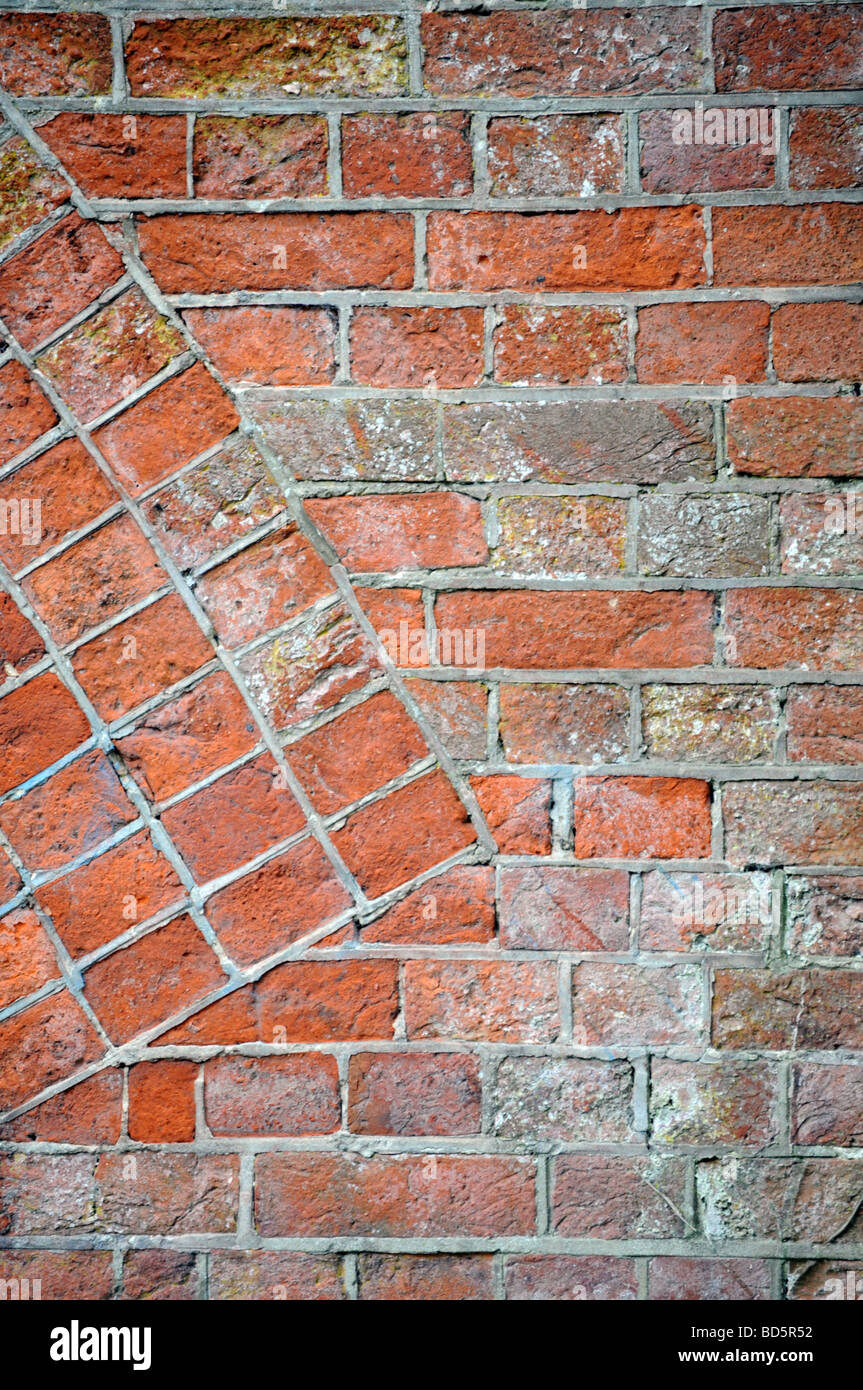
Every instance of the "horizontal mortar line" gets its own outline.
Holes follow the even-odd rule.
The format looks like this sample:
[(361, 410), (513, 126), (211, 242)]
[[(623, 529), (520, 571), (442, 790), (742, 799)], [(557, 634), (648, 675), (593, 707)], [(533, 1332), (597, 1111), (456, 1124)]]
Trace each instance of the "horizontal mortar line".
[[(428, 12), (428, 0), (380, 0), (374, 3), (369, 0), (327, 0), (322, 16), (320, 0), (291, 0), (289, 14), (281, 17), (266, 0), (207, 0), (206, 11), (245, 17), (291, 18), (296, 14), (323, 18), (330, 15), (384, 14), (400, 17)], [(163, 14), (201, 18), (201, 6), (185, 0), (173, 4), (170, 0), (152, 0), (144, 6), (140, 0), (80, 0), (76, 10), (116, 16)], [(565, 13), (573, 8), (570, 0), (522, 0), (517, 5), (508, 0), (485, 0), (481, 8), (486, 12), (561, 11)], [(655, 10), (659, 0), (591, 0), (591, 9)], [(439, 0), (435, 7), (439, 13), (457, 16), (466, 12), (463, 0)], [(38, 11), (68, 12), (69, 0), (39, 0)], [(699, 7), (710, 16), (732, 7), (731, 0), (721, 3), (713, 0)], [(663, 7), (690, 8), (694, 0), (662, 0)], [(22, 9), (21, 0), (0, 0), (0, 11)], [(775, 0), (745, 0), (748, 8), (774, 3)], [(790, 6), (813, 4), (813, 0), (784, 0)], [(468, 9), (468, 15), (476, 12)]]
[(269, 215), (285, 213), (313, 214), (422, 211), (494, 214), (499, 213), (519, 213), (533, 216), (558, 212), (602, 212), (610, 215), (622, 208), (674, 208), (688, 206), (742, 207), (769, 206), (785, 207), (840, 203), (857, 204), (863, 201), (863, 189), (849, 188), (787, 190), (772, 188), (758, 189), (637, 193), (608, 190), (587, 197), (575, 195), (558, 195), (470, 194), (446, 197), (333, 196), (328, 194), (267, 198), (91, 198), (95, 220), (113, 220), (122, 216), (201, 215)]
[(500, 287), (493, 290), (434, 290), (411, 288), (390, 291), (360, 286), (319, 290), (307, 287), (272, 289), (241, 288), (224, 291), (166, 293), (166, 301), (178, 310), (199, 307), (276, 306), (342, 307), (377, 306), (393, 308), (412, 307), (479, 307), (514, 304), (536, 307), (596, 306), (609, 307), (646, 307), (654, 304), (700, 302), (732, 302), (741, 298), (778, 304), (820, 302), (836, 300), (859, 302), (863, 293), (858, 283), (852, 282), (832, 285), (803, 284), (733, 286), (697, 285), (682, 289), (629, 289), (537, 290)]
[(820, 685), (863, 685), (863, 671), (814, 671), (792, 668), (777, 669), (720, 667), (654, 668), (542, 668), (460, 667), (438, 668), (418, 667), (398, 667), (401, 677), (445, 681), (478, 680), (484, 682), (493, 681), (508, 684), (539, 683), (571, 683), (575, 684), (604, 683), (618, 684), (629, 687), (645, 684), (746, 684), (785, 686), (797, 684)]
[(761, 781), (766, 780), (795, 781), (801, 778), (845, 782), (863, 781), (863, 765), (847, 765), (810, 761), (790, 764), (762, 763), (725, 763), (710, 761), (652, 759), (646, 756), (640, 759), (591, 763), (509, 762), (505, 760), (475, 759), (457, 759), (460, 765), (469, 775), (490, 776), (499, 775), (533, 778), (642, 776), (647, 777), (668, 777), (727, 782)]
[(787, 874), (798, 874), (802, 876), (834, 876), (838, 874), (855, 876), (863, 872), (863, 866), (818, 861), (784, 862), (778, 865), (772, 861), (739, 863), (715, 857), (681, 859), (650, 857), (605, 857), (579, 858), (571, 851), (557, 851), (553, 854), (500, 854), (494, 857), (498, 867), (552, 867), (562, 865), (584, 868), (622, 869), (645, 873), (654, 870), (670, 873), (718, 873), (763, 872), (778, 868)]
[[(764, 1060), (762, 1052), (753, 1049), (722, 1053), (690, 1045), (643, 1045), (587, 1046), (556, 1042), (543, 1044), (497, 1043), (485, 1040), (403, 1039), (279, 1043), (251, 1042), (236, 1044), (151, 1044), (137, 1052), (127, 1047), (123, 1066), (158, 1056), (182, 1058), (203, 1064), (222, 1056), (279, 1057), (310, 1052), (348, 1058), (368, 1053), (400, 1056), (406, 1053), (425, 1055), (470, 1055), (482, 1060), (543, 1060), (547, 1059), (585, 1061), (608, 1065), (639, 1062), (647, 1058), (667, 1060), (687, 1065), (722, 1066), (746, 1065)], [(842, 1049), (828, 1053), (813, 1051), (770, 1053), (764, 1069), (775, 1069), (783, 1060), (826, 1067), (860, 1062), (861, 1051)], [(574, 1144), (579, 1148), (602, 1149), (605, 1141), (585, 1139)], [(833, 1152), (834, 1145), (812, 1146), (818, 1154)], [(700, 965), (705, 962), (685, 957), (676, 964)], [(558, 1139), (542, 1141), (551, 1148), (565, 1142)], [(432, 1136), (411, 1136), (413, 1143), (424, 1142)], [(458, 963), (462, 958), (452, 953), (446, 960)], [(489, 957), (477, 955), (477, 963), (487, 963)], [(636, 1139), (621, 1144), (632, 1149)], [(643, 1150), (645, 1140), (639, 1139), (636, 1146)], [(717, 967), (725, 968), (723, 960), (716, 960)], [(380, 959), (377, 954), (359, 959)]]
[(591, 384), (567, 386), (515, 386), (490, 383), (484, 386), (425, 389), (400, 386), (374, 387), (358, 384), (321, 386), (283, 387), (241, 385), (236, 393), (243, 404), (250, 397), (260, 405), (286, 405), (301, 401), (341, 401), (345, 400), (437, 402), (446, 405), (466, 403), (492, 405), (526, 403), (546, 405), (578, 402), (689, 401), (725, 402), (746, 398), (783, 399), (789, 397), (858, 399), (846, 383), (834, 381), (823, 383), (802, 382), (786, 384), (765, 381), (739, 384), (733, 388), (719, 384), (682, 383), (652, 384), (634, 382), (604, 385)]
[(466, 568), (457, 570), (400, 569), (384, 574), (380, 571), (350, 571), (351, 581), (361, 587), (369, 587), (384, 591), (406, 587), (429, 587), (441, 593), (516, 591), (524, 593), (592, 592), (615, 593), (701, 592), (720, 592), (751, 589), (801, 589), (839, 591), (855, 591), (863, 588), (863, 574), (841, 575), (769, 574), (714, 577), (694, 575), (676, 576), (574, 573), (564, 575), (515, 573)]
[[(731, 497), (746, 494), (768, 498), (804, 494), (826, 497), (851, 491), (863, 494), (863, 476), (819, 478), (763, 478), (740, 474), (733, 474), (704, 479), (656, 482), (576, 481), (568, 483), (546, 482), (534, 479), (518, 482), (434, 478), (421, 481), (307, 479), (296, 486), (304, 498), (365, 497), (436, 494), (445, 491), (492, 501), (523, 497), (596, 497), (618, 499), (641, 497), (644, 501), (656, 495), (702, 498)], [(238, 541), (219, 555), (237, 551)], [(267, 523), (248, 535), (256, 537)]]

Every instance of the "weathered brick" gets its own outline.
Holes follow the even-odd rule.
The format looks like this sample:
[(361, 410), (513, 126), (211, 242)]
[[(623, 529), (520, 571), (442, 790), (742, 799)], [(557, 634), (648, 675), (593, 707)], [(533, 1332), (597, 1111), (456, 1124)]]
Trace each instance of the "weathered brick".
[(649, 8), (627, 13), (625, 28), (613, 12), (509, 11), (485, 15), (423, 13), (421, 34), (425, 53), (425, 82), (429, 91), (445, 95), (471, 93), (517, 97), (627, 93), (698, 88), (701, 84), (704, 63), (695, 14), (668, 8)]
[(69, 1077), (102, 1054), (104, 1047), (86, 1015), (68, 991), (62, 990), (0, 1022), (0, 1058), (0, 1109), (10, 1109), (25, 1102), (45, 1088)]
[(91, 733), (89, 722), (71, 693), (53, 672), (46, 672), (13, 691), (0, 700), (0, 792), (6, 792), (50, 766), (89, 738)]
[(407, 679), (404, 686), (417, 703), (428, 725), (435, 732), (450, 756), (459, 759), (480, 759), (486, 756), (488, 692), (486, 686), (477, 681), (433, 681), (418, 679)]
[(703, 991), (702, 978), (699, 967), (686, 965), (662, 967), (589, 961), (577, 964), (573, 969), (572, 1002), (573, 1011), (572, 1036), (577, 1045), (587, 1046), (629, 1043), (636, 1045), (694, 1044), (702, 1038)]
[(639, 943), (642, 949), (662, 951), (702, 950), (715, 951), (747, 951), (764, 949), (769, 939), (773, 910), (769, 876), (765, 874), (695, 874), (657, 870), (643, 875), (639, 933)]
[(436, 407), (428, 401), (384, 400), (296, 401), (248, 392), (243, 403), (276, 453), (290, 460), (292, 470), (298, 478), (314, 480), (365, 480), (411, 482), (439, 480), (441, 474), (435, 443)]
[(334, 352), (336, 325), (332, 313), (328, 309), (254, 306), (244, 307), (189, 309), (184, 314), (190, 330), (228, 381), (269, 386), (317, 385), (332, 382), (335, 369)]
[(335, 1059), (318, 1053), (309, 1053), (280, 1057), (252, 1057), (232, 1056), (213, 1059), (204, 1067), (204, 1107), (206, 1122), (214, 1135), (250, 1135), (263, 1136), (328, 1134), (337, 1129), (340, 1122), (340, 1105), (338, 1071)]
[(217, 115), (197, 117), (194, 131), (193, 174), (195, 195), (204, 198), (265, 199), (320, 196), (327, 192), (327, 126), (324, 118), (310, 115), (278, 115), (235, 118)]
[(464, 388), (479, 385), (483, 370), (483, 317), (481, 309), (396, 308), (360, 307), (352, 315), (350, 333), (351, 370), (354, 380), (361, 384), (384, 387)]
[(239, 1183), (239, 1161), (235, 1155), (200, 1155), (189, 1153), (140, 1152), (135, 1155), (134, 1181), (129, 1181), (128, 1156), (121, 1153), (102, 1153), (96, 1166), (92, 1200), (99, 1211), (97, 1227), (108, 1232), (185, 1235), (196, 1233), (228, 1234), (236, 1230)]
[(805, 670), (858, 670), (863, 652), (863, 595), (854, 590), (833, 590), (825, 588), (749, 588), (730, 591), (726, 598), (725, 629), (735, 644), (729, 652), (727, 636), (725, 640), (729, 663), (734, 666), (773, 668), (801, 668)]
[(839, 301), (830, 303), (783, 305), (772, 315), (772, 341), (774, 365), (779, 379), (787, 381), (855, 380), (863, 376), (863, 305)]
[(417, 761), (427, 755), (426, 746), (415, 724), (399, 701), (389, 691), (383, 691), (288, 747), (288, 760), (315, 806), (323, 814), (330, 814), (364, 797), (405, 772)]
[(4, 1008), (17, 1000), (37, 991), (50, 981), (58, 979), (60, 974), (58, 962), (50, 940), (35, 912), (28, 908), (21, 908), (0, 916), (0, 1008)]
[(614, 685), (566, 684), (551, 683), (536, 685), (513, 683), (500, 686), (500, 733), (506, 758), (512, 762), (587, 763), (622, 761), (627, 757), (629, 743), (629, 701), (625, 690)]
[(863, 976), (829, 970), (807, 969), (781, 974), (756, 970), (717, 970), (715, 977), (713, 999), (713, 1042), (720, 1047), (759, 1047), (776, 1050), (809, 1048), (821, 1050), (859, 1046), (863, 1037), (861, 1006), (863, 1002)]
[(553, 1166), (551, 1208), (552, 1229), (556, 1235), (571, 1238), (630, 1239), (643, 1238), (679, 1238), (685, 1234), (685, 1223), (680, 1210), (686, 1206), (686, 1170), (683, 1160), (656, 1156), (646, 1159), (604, 1155), (600, 1165), (594, 1155), (568, 1154), (555, 1158)]
[(197, 1299), (199, 1286), (198, 1264), (195, 1252), (150, 1249), (128, 1251), (123, 1260), (123, 1289), (122, 1300), (137, 1301), (145, 1300), (190, 1301)]
[(556, 1301), (579, 1300), (604, 1301), (631, 1301), (638, 1297), (634, 1261), (606, 1256), (575, 1257), (550, 1255), (508, 1256), (506, 1263), (506, 1297), (508, 1301)]
[(345, 1299), (341, 1259), (334, 1256), (267, 1250), (214, 1250), (209, 1257), (209, 1299), (214, 1300), (249, 1300), (332, 1301)]
[(123, 274), (123, 262), (98, 226), (73, 213), (39, 237), (0, 268), (0, 312), (24, 347), (29, 350), (53, 334), (67, 321), (81, 312)]
[(642, 733), (646, 755), (656, 759), (740, 763), (773, 760), (779, 734), (780, 705), (778, 691), (769, 687), (738, 685), (650, 685), (642, 687)]
[(100, 1301), (109, 1299), (113, 1293), (114, 1280), (111, 1251), (75, 1250), (70, 1251), (5, 1249), (0, 1256), (0, 1280), (19, 1279), (22, 1297), (26, 1297), (23, 1291), (26, 1285), (32, 1297), (55, 1301), (83, 1300)]
[(801, 9), (790, 5), (750, 9), (730, 9), (717, 12), (712, 23), (717, 87), (721, 91), (743, 91), (762, 88), (779, 90), (860, 86), (863, 78), (859, 5), (821, 5)]
[(6, 802), (0, 809), (0, 825), (27, 867), (34, 871), (59, 868), (70, 860), (87, 853), (137, 816), (124, 792), (114, 769), (103, 753), (94, 750), (66, 766), (16, 800)]
[(414, 891), (363, 928), (362, 939), (367, 943), (448, 945), (452, 944), (491, 943), (494, 933), (494, 872), (489, 866), (454, 866)]
[(492, 1098), (494, 1134), (502, 1138), (523, 1138), (597, 1143), (625, 1143), (633, 1140), (632, 1090), (633, 1078), (631, 1066), (624, 1061), (595, 1061), (584, 1058), (504, 1057), (496, 1071)]
[(789, 1263), (787, 1281), (787, 1299), (792, 1300), (833, 1300), (859, 1298), (863, 1283), (863, 1262), (829, 1259), (819, 1261), (807, 1260)]
[(361, 1254), (358, 1258), (358, 1296), (361, 1300), (406, 1301), (458, 1301), (489, 1300), (493, 1298), (493, 1260), (489, 1255), (409, 1255)]
[(682, 1144), (725, 1144), (760, 1147), (779, 1138), (779, 1075), (777, 1066), (759, 1061), (707, 1063), (684, 1062), (658, 1057), (651, 1062), (651, 1134), (654, 1142)]
[(792, 188), (835, 188), (858, 187), (863, 179), (863, 107), (798, 107), (790, 113), (789, 138), (789, 179)]
[(622, 208), (614, 212), (592, 211), (535, 214), (471, 212), (467, 213), (435, 212), (429, 216), (427, 238), (430, 289), (480, 292), (501, 289), (536, 291), (617, 290), (686, 288), (704, 283), (704, 231), (699, 208), (685, 206), (677, 208)]
[(118, 114), (61, 112), (39, 128), (39, 135), (57, 156), (85, 195), (94, 198), (182, 198), (186, 196), (186, 123), (182, 115), (166, 116), (137, 113), (132, 117)]
[(711, 835), (709, 783), (693, 778), (653, 777), (584, 777), (576, 780), (574, 805), (575, 851), (578, 857), (611, 857), (700, 858), (709, 856)]
[[(746, 142), (728, 141), (711, 144), (682, 139), (688, 132), (677, 110), (656, 109), (639, 113), (641, 185), (645, 192), (655, 194), (704, 192), (719, 192), (735, 189), (772, 188), (775, 175), (775, 111), (768, 116), (762, 139), (759, 108), (749, 108), (756, 110), (755, 126), (746, 125)], [(736, 122), (732, 129), (735, 136), (738, 114), (735, 108), (723, 108), (712, 103), (704, 113), (704, 121), (720, 123), (713, 113), (718, 112), (723, 135), (729, 130), (729, 120)], [(742, 119), (746, 124), (747, 116), (744, 108)]]
[(736, 1239), (802, 1240), (815, 1243), (852, 1241), (859, 1235), (859, 1211), (863, 1185), (863, 1164), (837, 1158), (794, 1159), (782, 1158), (727, 1157), (700, 1162), (696, 1170), (697, 1196), (704, 1233), (709, 1240)]
[(787, 729), (787, 755), (790, 760), (858, 764), (863, 762), (863, 687), (800, 686), (791, 688), (786, 703)]
[(833, 957), (863, 955), (863, 914), (859, 908), (863, 897), (863, 878), (851, 876), (813, 876), (792, 875), (787, 879), (787, 915), (786, 938), (789, 951), (801, 955)]
[(129, 1135), (132, 1140), (149, 1143), (189, 1142), (194, 1140), (196, 1128), (194, 1088), (199, 1069), (196, 1063), (179, 1060), (161, 1060), (137, 1063), (129, 1070)]
[(17, 361), (9, 361), (0, 371), (0, 464), (5, 464), (25, 450), (58, 422), (58, 417), (52, 405), (24, 365)]
[(0, 1125), (0, 1139), (22, 1142), (37, 1141), (78, 1144), (116, 1143), (120, 1136), (122, 1117), (123, 1076), (120, 1068), (102, 1070), (92, 1077), (76, 1084), (22, 1114), (16, 1119)]
[(334, 586), (329, 570), (310, 542), (295, 525), (289, 525), (235, 555), (206, 574), (197, 584), (196, 593), (212, 620), (221, 642), (230, 647), (239, 647), (269, 629), (279, 627), (331, 592)]
[(5, 13), (0, 20), (0, 82), (13, 96), (90, 96), (110, 93), (112, 70), (110, 25), (106, 17), (98, 15), (76, 14), (25, 14)]
[(808, 1145), (827, 1144), (847, 1147), (860, 1145), (863, 1140), (863, 1070), (859, 1065), (847, 1064), (828, 1066), (802, 1062), (793, 1067), (792, 1113), (792, 1138), (795, 1143)]
[(479, 1134), (481, 1125), (479, 1063), (475, 1057), (453, 1053), (424, 1053), (358, 1053), (351, 1058), (349, 1072), (348, 1125), (352, 1131), (363, 1134), (409, 1135)]
[(780, 513), (782, 572), (788, 574), (831, 575), (851, 575), (863, 572), (863, 528), (857, 518), (863, 519), (863, 495), (854, 489), (842, 492), (820, 493), (791, 492), (780, 499)]
[(276, 968), (259, 981), (256, 988), (259, 1011), (259, 1036), (262, 1041), (310, 1042), (383, 1039), (391, 1040), (399, 1007), (396, 963), (388, 960), (348, 960), (329, 962), (291, 962)]
[[(91, 523), (118, 500), (114, 491), (82, 444), (75, 437), (60, 442), (0, 482), (0, 500), (8, 506), (18, 503), (19, 528), (16, 533), (9, 524), (0, 535), (0, 556), (13, 572), (31, 563), (71, 532)], [(20, 508), (22, 499), (40, 500), (39, 526), (35, 527), (22, 526)]]
[(511, 866), (500, 869), (500, 944), (508, 949), (598, 951), (627, 951), (629, 944), (629, 876), (626, 872), (575, 868), (564, 866)]
[(489, 827), (497, 842), (499, 851), (504, 854), (548, 854), (551, 849), (551, 784), (549, 780), (500, 775), (472, 777), (471, 784)]
[(509, 1042), (550, 1042), (556, 1039), (560, 1028), (554, 964), (548, 963), (406, 961), (404, 966), (406, 1031), (409, 1039), (455, 1038), (462, 1040)]
[(538, 197), (572, 196), (586, 198), (605, 193), (620, 193), (623, 187), (623, 142), (621, 118), (615, 115), (564, 115), (531, 119), (524, 117), (496, 117), (488, 124), (488, 164), (491, 192), (497, 196)]
[(502, 308), (494, 337), (495, 380), (501, 384), (534, 385), (606, 384), (625, 380), (627, 369), (627, 329), (625, 316), (615, 308), (573, 306), (551, 307), (528, 305), (507, 305)]
[(440, 568), (481, 564), (487, 557), (480, 505), (476, 500), (455, 492), (310, 499), (307, 505), (308, 514), (333, 545), (342, 563), (351, 571), (370, 572), (388, 572), (414, 568)]
[(44, 645), (35, 628), (21, 612), (8, 594), (2, 593), (0, 597), (0, 660), (5, 677), (21, 673), (45, 655)]
[(798, 477), (824, 477), (863, 476), (863, 412), (856, 398), (838, 397), (823, 399), (801, 397), (776, 400), (742, 399), (731, 402), (727, 410), (728, 454), (735, 472), (759, 476)]
[(394, 96), (406, 89), (406, 50), (402, 19), (396, 15), (339, 15), (250, 18), (234, 15), (193, 18), (146, 19), (137, 21), (126, 46), (127, 68), (133, 95), (173, 97), (270, 97), (284, 100), (285, 94)]
[(716, 285), (767, 285), (847, 284), (859, 280), (863, 273), (863, 209), (859, 205), (836, 203), (715, 209), (713, 220), (714, 278)]
[(804, 781), (788, 783), (762, 781), (725, 785), (722, 794), (727, 859), (732, 865), (794, 863), (856, 864), (860, 862), (863, 842), (860, 817), (863, 810), (863, 787), (854, 783)]
[(534, 1164), (528, 1159), (480, 1155), (433, 1157), (310, 1153), (261, 1154), (256, 1161), (255, 1204), (257, 1227), (262, 1235), (329, 1236), (371, 1234), (378, 1236), (477, 1236), (531, 1233), (535, 1224)]
[(69, 187), (60, 176), (45, 168), (38, 162), (29, 146), (22, 139), (14, 138), (5, 142), (0, 150), (0, 246), (4, 247), (16, 237), (45, 218), (69, 197)]
[(753, 301), (736, 303), (662, 304), (639, 309), (636, 345), (636, 368), (639, 381), (645, 382), (692, 383), (751, 382), (764, 381), (767, 355), (767, 334), (770, 311), (769, 305)]
[(515, 575), (545, 574), (553, 577), (576, 576), (581, 577), (619, 575), (624, 570), (627, 520), (627, 508), (625, 500), (558, 496), (552, 497), (502, 497), (496, 505), (499, 531), (493, 554), (494, 567)]
[(382, 197), (415, 198), (458, 197), (470, 194), (473, 180), (473, 162), (470, 141), (470, 118), (467, 113), (445, 111), (436, 113), (378, 114), (364, 113), (343, 116), (341, 126), (343, 187), (347, 197)]
[(165, 293), (203, 293), (242, 289), (260, 290), (288, 288), (322, 290), (370, 286), (395, 289), (410, 288), (413, 280), (412, 220), (404, 214), (370, 212), (313, 214), (300, 212), (261, 214), (167, 214), (139, 220), (138, 233), (142, 257)]
[(768, 574), (770, 566), (771, 512), (769, 499), (743, 494), (706, 495), (683, 497), (676, 494), (655, 494), (644, 498), (639, 509), (638, 538), (638, 563), (642, 572), (649, 575), (718, 577)]
[(772, 1296), (771, 1267), (768, 1261), (751, 1258), (696, 1258), (676, 1256), (652, 1258), (649, 1265), (649, 1300), (654, 1301), (670, 1300), (681, 1301), (748, 1301), (770, 1300)]

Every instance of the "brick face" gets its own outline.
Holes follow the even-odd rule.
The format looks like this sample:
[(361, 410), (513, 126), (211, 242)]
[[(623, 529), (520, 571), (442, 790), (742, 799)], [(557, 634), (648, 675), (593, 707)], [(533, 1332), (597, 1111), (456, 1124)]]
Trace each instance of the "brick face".
[[(481, 1301), (726, 1302), (859, 1297), (863, 900), (863, 351), (861, 347), (862, 5), (853, 3), (561, 4), (233, 4), (139, 7), (89, 0), (82, 11), (29, 5), (0, 13), (0, 249), (0, 1298), (117, 1301)], [(622, 1315), (618, 1344), (644, 1358)]]

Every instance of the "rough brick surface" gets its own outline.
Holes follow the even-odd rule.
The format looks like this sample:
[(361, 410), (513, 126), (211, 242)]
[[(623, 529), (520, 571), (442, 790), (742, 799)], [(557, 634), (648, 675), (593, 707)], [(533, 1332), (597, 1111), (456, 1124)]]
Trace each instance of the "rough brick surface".
[(0, 898), (0, 1300), (197, 1301), (835, 1301), (861, 1298), (863, 1031), (863, 254), (863, 4), (840, 2), (386, 4), (85, 4), (82, 10), (33, 1), (0, 20)]

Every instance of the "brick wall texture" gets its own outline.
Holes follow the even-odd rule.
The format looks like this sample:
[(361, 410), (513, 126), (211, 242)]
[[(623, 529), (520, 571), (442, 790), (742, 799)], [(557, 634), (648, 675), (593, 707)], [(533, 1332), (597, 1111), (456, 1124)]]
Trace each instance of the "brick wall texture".
[(84, 4), (72, 13), (46, 3), (0, 6), (0, 657), (0, 1289), (58, 1299), (820, 1299), (863, 1288), (863, 413), (863, 6), (843, 3), (617, 4), (327, 4)]

